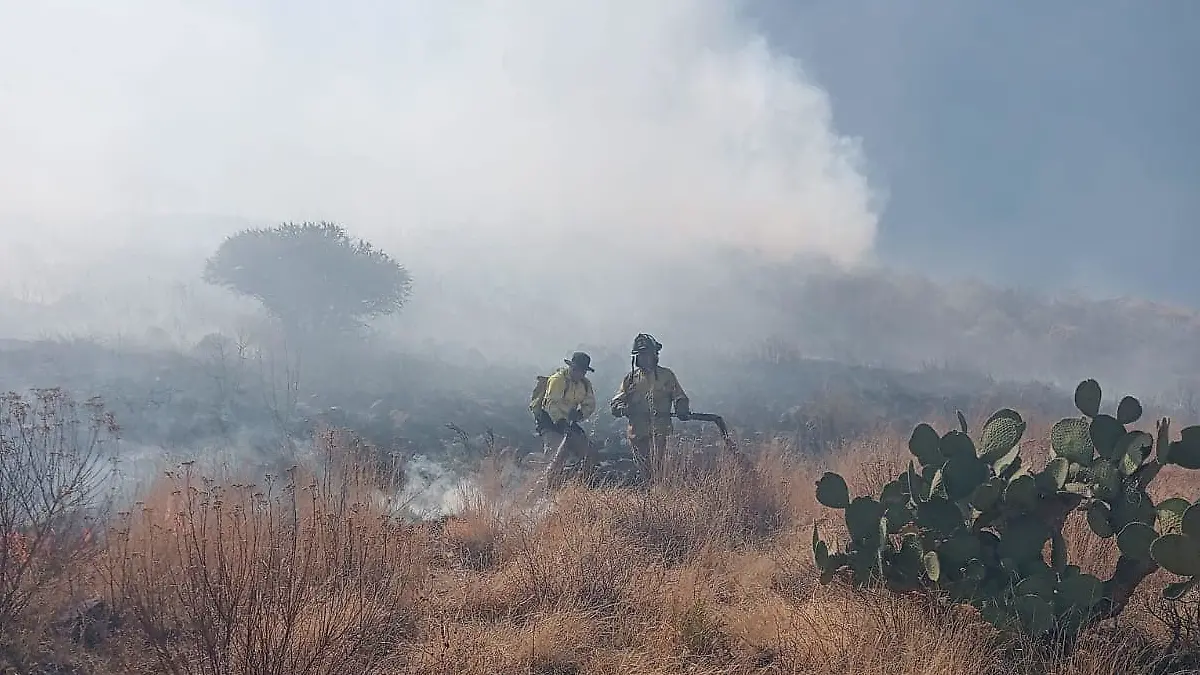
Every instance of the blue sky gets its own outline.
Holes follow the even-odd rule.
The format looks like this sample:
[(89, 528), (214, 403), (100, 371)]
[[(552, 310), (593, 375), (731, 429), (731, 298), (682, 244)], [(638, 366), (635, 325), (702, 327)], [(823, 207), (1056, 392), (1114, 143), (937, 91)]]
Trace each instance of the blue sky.
[(1200, 237), (1200, 2), (1066, 1), (973, 2), (934, 0), (921, 2), (754, 0), (751, 11), (775, 46), (799, 58), (806, 71), (830, 94), (836, 130), (861, 137), (871, 179), (888, 192), (877, 239), (881, 256), (936, 274), (970, 274), (997, 281), (1047, 287), (1071, 287), (1097, 294), (1134, 294), (1200, 306), (1200, 268), (1193, 264)]

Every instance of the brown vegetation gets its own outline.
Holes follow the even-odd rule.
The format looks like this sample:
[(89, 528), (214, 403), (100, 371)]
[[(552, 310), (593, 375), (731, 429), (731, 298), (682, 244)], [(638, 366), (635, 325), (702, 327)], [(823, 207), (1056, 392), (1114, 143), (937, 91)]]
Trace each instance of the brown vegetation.
[[(779, 447), (760, 447), (752, 474), (733, 462), (694, 464), (677, 460), (662, 483), (647, 491), (565, 488), (545, 506), (516, 503), (521, 486), (505, 484), (493, 462), (481, 469), (478, 491), (465, 496), (462, 512), (441, 521), (412, 525), (391, 517), (386, 481), (351, 458), (266, 478), (212, 481), (188, 467), (162, 477), (130, 512), (121, 516), (89, 558), (76, 557), (41, 605), (55, 612), (32, 612), (5, 628), (10, 664), (0, 657), (0, 669), (54, 663), (58, 672), (227, 674), (318, 673), (846, 673), (1005, 673), (1120, 674), (1177, 672), (1200, 636), (1195, 604), (1162, 607), (1152, 587), (1118, 621), (1091, 632), (1068, 654), (1004, 638), (968, 611), (935, 606), (914, 598), (821, 585), (811, 563), (811, 522), (832, 516), (814, 501), (813, 483), (822, 470), (834, 467), (851, 481), (854, 494), (875, 493), (894, 467), (908, 461), (903, 439), (881, 437), (849, 444), (823, 462), (797, 459)], [(1076, 562), (1087, 567), (1109, 563), (1113, 547), (1076, 522), (1068, 529)], [(1173, 493), (1195, 495), (1197, 486), (1181, 474), (1162, 481)], [(62, 612), (81, 597), (98, 598), (64, 622)]]

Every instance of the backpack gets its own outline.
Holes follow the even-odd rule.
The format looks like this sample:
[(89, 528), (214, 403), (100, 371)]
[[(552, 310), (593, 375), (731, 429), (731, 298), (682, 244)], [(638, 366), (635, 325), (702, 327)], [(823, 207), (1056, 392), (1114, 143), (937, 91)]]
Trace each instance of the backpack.
[[(529, 408), (531, 412), (539, 412), (544, 398), (550, 376), (538, 375), (531, 396)], [(584, 382), (587, 389), (591, 391), (591, 382), (585, 378)]]
[(532, 411), (540, 407), (546, 390), (549, 377), (544, 375), (537, 375), (536, 382), (531, 395), (531, 400), (529, 408)]

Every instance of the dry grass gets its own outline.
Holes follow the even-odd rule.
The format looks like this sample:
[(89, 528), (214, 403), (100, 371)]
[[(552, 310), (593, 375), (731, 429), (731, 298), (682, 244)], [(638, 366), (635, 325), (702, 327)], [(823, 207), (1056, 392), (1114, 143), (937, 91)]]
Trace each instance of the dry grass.
[[(319, 477), (298, 470), (260, 485), (209, 482), (187, 471), (164, 477), (114, 530), (94, 581), (122, 620), (114, 635), (94, 649), (60, 640), (60, 660), (94, 673), (478, 673), (482, 674), (721, 673), (941, 674), (991, 673), (1122, 674), (1170, 672), (1162, 658), (1172, 632), (1156, 612), (1152, 587), (1119, 623), (1090, 633), (1070, 656), (1004, 640), (970, 612), (929, 606), (914, 599), (819, 584), (811, 562), (810, 523), (833, 515), (813, 500), (813, 480), (828, 467), (844, 472), (855, 495), (875, 491), (908, 461), (903, 439), (883, 438), (846, 445), (822, 464), (792, 460), (768, 447), (758, 454), (754, 474), (730, 462), (675, 464), (663, 483), (645, 491), (566, 488), (538, 509), (511, 499), (521, 488), (502, 484), (493, 465), (457, 516), (416, 526), (388, 517), (377, 479), (358, 468), (328, 464)], [(1106, 565), (1113, 548), (1073, 520), (1067, 528), (1074, 558), (1085, 567)], [(1184, 474), (1163, 474), (1171, 492), (1195, 495), (1197, 482)]]

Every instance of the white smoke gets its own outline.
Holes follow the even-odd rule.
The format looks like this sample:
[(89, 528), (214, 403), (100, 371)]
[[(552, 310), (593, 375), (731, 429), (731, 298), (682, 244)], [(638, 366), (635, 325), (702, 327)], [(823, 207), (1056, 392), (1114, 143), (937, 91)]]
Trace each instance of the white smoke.
[(146, 253), (143, 237), (156, 232), (150, 249), (207, 254), (233, 221), (210, 224), (195, 216), (218, 215), (258, 222), (328, 218), (409, 259), (430, 239), (485, 242), (492, 257), (502, 260), (557, 250), (568, 237), (582, 242), (653, 240), (660, 249), (722, 243), (775, 255), (816, 254), (851, 263), (870, 253), (877, 226), (874, 198), (859, 169), (856, 143), (835, 133), (828, 98), (793, 61), (778, 54), (742, 21), (732, 0), (443, 2), (201, 2), (197, 0), (51, 0), (35, 3), (0, 0), (0, 221), (7, 237), (1, 275), (9, 282), (58, 270), (62, 279), (113, 252)]

